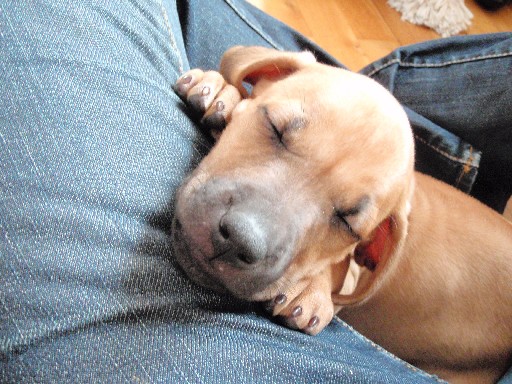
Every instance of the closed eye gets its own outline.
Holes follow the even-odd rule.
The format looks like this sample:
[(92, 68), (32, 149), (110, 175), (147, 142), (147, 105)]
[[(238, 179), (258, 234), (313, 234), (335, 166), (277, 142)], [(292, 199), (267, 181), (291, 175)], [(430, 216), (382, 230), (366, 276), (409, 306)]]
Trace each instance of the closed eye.
[(332, 222), (336, 227), (340, 228), (348, 233), (358, 241), (360, 241), (361, 237), (352, 227), (348, 220), (348, 217), (352, 216), (358, 213), (358, 209), (355, 208), (347, 211), (344, 211), (339, 209), (335, 209), (332, 218)]
[(273, 124), (271, 120), (269, 120), (271, 128), (272, 129), (275, 136), (279, 141), (280, 143), (284, 145), (283, 138), (283, 132), (282, 132)]
[(269, 114), (268, 108), (265, 106), (263, 109), (264, 116), (268, 126), (272, 132), (273, 136), (276, 140), (279, 145), (281, 145), (286, 148), (286, 145), (284, 139), (284, 130), (281, 130), (273, 121), (270, 115)]

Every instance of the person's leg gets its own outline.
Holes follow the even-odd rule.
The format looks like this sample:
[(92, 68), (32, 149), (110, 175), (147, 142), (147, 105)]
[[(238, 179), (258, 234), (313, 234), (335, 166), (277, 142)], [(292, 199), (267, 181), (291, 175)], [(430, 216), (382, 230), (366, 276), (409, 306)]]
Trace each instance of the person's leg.
[[(83, 339), (84, 344), (70, 344), (82, 357), (81, 361), (56, 360), (46, 352), (58, 341), (110, 321), (129, 322), (146, 308), (156, 312), (174, 305), (187, 286), (168, 259), (169, 247), (164, 221), (157, 214), (166, 210), (174, 192), (199, 151), (205, 152), (206, 146), (188, 117), (179, 107), (179, 100), (171, 88), (183, 68), (188, 65), (179, 27), (174, 10), (157, 2), (54, 1), (29, 2), (9, 2), (0, 6), (0, 216), (0, 295), (2, 366), (6, 371), (2, 377), (14, 382), (51, 381), (58, 375), (78, 375), (82, 362), (104, 359), (90, 376), (100, 375), (110, 361), (112, 368), (126, 364), (114, 350), (106, 354), (101, 344), (108, 344), (115, 335), (100, 339)], [(117, 346), (130, 356), (131, 345)], [(31, 355), (39, 347), (41, 355)]]
[(417, 168), (442, 179), (473, 195), (502, 213), (512, 192), (512, 100), (512, 32), (501, 34), (457, 37), (428, 42), (401, 48), (381, 60), (370, 65), (362, 71), (387, 87), (407, 109), (415, 132), (418, 158)]
[[(171, 88), (182, 71), (190, 66), (190, 59), (217, 62), (226, 44), (269, 44), (252, 8), (245, 17), (245, 3), (219, 0), (195, 1), (188, 13), (209, 10), (209, 29), (203, 28), (204, 37), (218, 35), (218, 41), (204, 41), (206, 48), (212, 44), (218, 48), (195, 52), (191, 37), (183, 40), (182, 26), (189, 22), (191, 31), (202, 22), (187, 19), (185, 3), (150, 1), (111, 2), (87, 0), (77, 2), (55, 1), (10, 2), (0, 5), (0, 235), (0, 378), (6, 383), (57, 382), (339, 382), (432, 382), (431, 378), (386, 353), (337, 320), (315, 339), (275, 324), (263, 316), (259, 307), (209, 292), (192, 284), (175, 265), (169, 241), (173, 193), (187, 172), (207, 150), (207, 144), (187, 115), (185, 108)], [(232, 39), (221, 45), (223, 33)]]

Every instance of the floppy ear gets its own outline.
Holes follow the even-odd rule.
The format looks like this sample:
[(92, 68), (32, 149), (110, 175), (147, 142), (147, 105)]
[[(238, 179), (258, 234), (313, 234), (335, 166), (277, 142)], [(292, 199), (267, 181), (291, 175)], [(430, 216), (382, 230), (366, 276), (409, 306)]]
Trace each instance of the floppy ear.
[(244, 97), (248, 96), (246, 89), (241, 85), (244, 81), (254, 86), (261, 78), (273, 79), (277, 79), (288, 75), (304, 67), (316, 62), (316, 60), (312, 53), (308, 52), (285, 52), (263, 47), (251, 47), (235, 46), (226, 51), (221, 59), (220, 72), (227, 82), (235, 86), (241, 93)]
[(399, 261), (404, 240), (406, 236), (408, 224), (406, 208), (401, 212), (397, 212), (389, 216), (380, 223), (373, 231), (367, 240), (362, 241), (356, 248), (354, 254), (354, 259), (361, 269), (361, 272), (355, 288), (353, 292), (349, 294), (332, 294), (332, 300), (334, 304), (345, 306), (356, 304), (362, 302), (371, 296), (381, 285), (384, 280), (392, 273)]

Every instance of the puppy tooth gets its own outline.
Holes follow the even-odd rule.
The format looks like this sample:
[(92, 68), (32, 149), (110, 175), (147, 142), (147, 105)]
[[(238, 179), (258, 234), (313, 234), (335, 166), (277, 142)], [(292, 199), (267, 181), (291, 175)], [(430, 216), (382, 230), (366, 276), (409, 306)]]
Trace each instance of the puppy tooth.
[(294, 308), (291, 314), (292, 319), (293, 318), (296, 318), (300, 316), (302, 314), (303, 310), (301, 306), (298, 306)]
[(318, 316), (313, 316), (308, 323), (307, 328), (313, 328), (317, 326), (319, 322), (319, 320)]
[(216, 110), (219, 112), (223, 111), (225, 109), (225, 105), (223, 101), (217, 101), (216, 106)]
[(277, 305), (281, 305), (284, 304), (287, 300), (287, 298), (285, 294), (280, 294), (274, 299), (274, 303)]

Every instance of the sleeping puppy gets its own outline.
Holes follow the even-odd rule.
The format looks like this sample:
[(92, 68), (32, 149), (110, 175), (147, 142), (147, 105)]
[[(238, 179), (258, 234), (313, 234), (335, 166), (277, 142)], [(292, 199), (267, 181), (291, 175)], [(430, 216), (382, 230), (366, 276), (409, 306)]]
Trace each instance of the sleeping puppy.
[(495, 382), (510, 365), (512, 349), (512, 225), (500, 215), (470, 197), (441, 182), (414, 171), (414, 140), (406, 114), (391, 94), (373, 80), (351, 72), (318, 63), (310, 53), (287, 53), (259, 47), (234, 47), (224, 54), (219, 72), (190, 71), (178, 80), (175, 90), (192, 108), (204, 114), (203, 120), (218, 142), (178, 191), (173, 229), (175, 256), (188, 275), (198, 284), (248, 300), (271, 303), (273, 313), (289, 326), (313, 335), (321, 331), (336, 313), (364, 335), (410, 363), (455, 383)]

